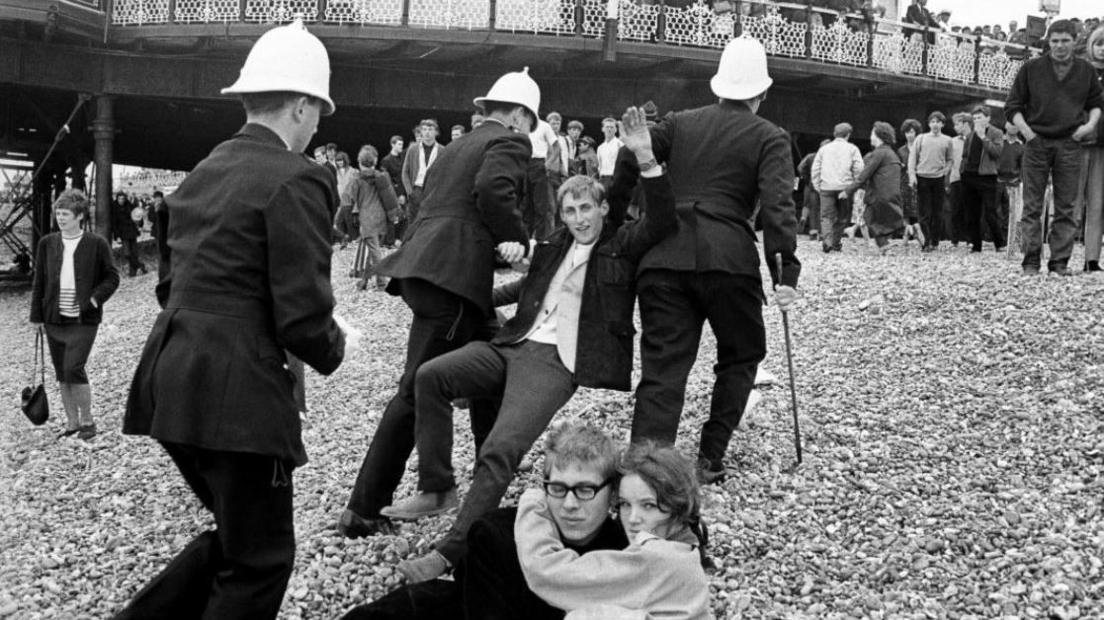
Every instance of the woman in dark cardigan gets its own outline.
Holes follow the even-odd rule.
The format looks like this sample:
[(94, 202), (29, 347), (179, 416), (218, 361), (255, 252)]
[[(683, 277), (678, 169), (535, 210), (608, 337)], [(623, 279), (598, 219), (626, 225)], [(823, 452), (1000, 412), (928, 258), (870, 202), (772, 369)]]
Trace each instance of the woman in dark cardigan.
[(37, 246), (30, 315), (32, 324), (44, 325), (51, 357), (59, 383), (67, 424), (62, 436), (77, 434), (80, 439), (88, 440), (95, 436), (96, 430), (91, 411), (91, 390), (85, 368), (102, 316), (102, 307), (118, 287), (120, 279), (108, 242), (102, 237), (81, 229), (88, 215), (89, 203), (84, 193), (78, 190), (69, 190), (62, 193), (52, 207), (60, 232), (48, 234), (42, 238)]
[(900, 177), (902, 163), (893, 149), (895, 134), (893, 127), (886, 122), (875, 122), (871, 137), (871, 142), (874, 148), (865, 158), (863, 171), (855, 182), (841, 196), (853, 194), (858, 188), (865, 186), (865, 201), (864, 222), (870, 233), (884, 254), (888, 245), (889, 237), (904, 229), (904, 221), (902, 211)]

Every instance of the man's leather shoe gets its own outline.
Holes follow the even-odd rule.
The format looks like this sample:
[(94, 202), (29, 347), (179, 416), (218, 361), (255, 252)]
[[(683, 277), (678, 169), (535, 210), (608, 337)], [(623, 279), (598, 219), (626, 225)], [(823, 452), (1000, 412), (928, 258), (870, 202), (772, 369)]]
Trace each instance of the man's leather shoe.
[(383, 516), (399, 520), (415, 520), (425, 517), (441, 514), (458, 506), (457, 489), (454, 487), (444, 492), (423, 492), (413, 497), (386, 507), (382, 508), (380, 512)]
[(380, 535), (391, 535), (397, 533), (397, 529), (387, 517), (366, 518), (362, 517), (351, 510), (346, 509), (342, 514), (337, 525), (338, 533), (347, 538), (359, 538)]
[(448, 572), (451, 567), (447, 559), (435, 550), (420, 557), (410, 560), (403, 560), (397, 565), (397, 569), (409, 583), (418, 583), (428, 581), (441, 576)]

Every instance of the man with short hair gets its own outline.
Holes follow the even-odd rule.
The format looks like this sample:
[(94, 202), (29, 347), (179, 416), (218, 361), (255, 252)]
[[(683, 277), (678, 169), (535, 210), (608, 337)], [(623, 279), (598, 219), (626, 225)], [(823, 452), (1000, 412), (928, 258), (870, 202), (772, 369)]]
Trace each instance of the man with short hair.
[(564, 181), (570, 174), (570, 161), (572, 154), (570, 138), (562, 133), (562, 116), (557, 112), (552, 112), (547, 115), (546, 120), (556, 137), (555, 142), (550, 146), (546, 159), (546, 171), (552, 196), (555, 197)]
[(617, 137), (617, 121), (611, 117), (607, 117), (602, 120), (601, 126), (604, 139), (603, 143), (597, 147), (596, 153), (598, 162), (598, 178), (608, 192), (611, 186), (616, 165), (618, 152), (623, 145), (622, 141)]
[(822, 239), (822, 248), (825, 253), (841, 251), (841, 239), (844, 230), (850, 222), (851, 209), (849, 201), (841, 196), (858, 178), (864, 167), (862, 156), (857, 147), (848, 141), (853, 130), (849, 123), (839, 123), (834, 128), (833, 133), (834, 139), (818, 150), (812, 164), (811, 174), (813, 186), (820, 196), (820, 232)]
[(942, 112), (934, 111), (927, 117), (930, 131), (917, 137), (909, 153), (909, 159), (907, 163), (910, 186), (915, 188), (921, 227), (925, 242), (922, 251), (929, 252), (937, 248), (943, 233), (942, 213), (945, 199), (945, 184), (954, 166), (954, 146), (951, 138), (943, 134), (942, 130), (946, 119)]
[[(345, 194), (346, 189), (351, 181), (356, 177), (358, 172), (355, 166), (350, 165), (348, 156), (344, 151), (340, 151), (335, 155), (334, 164), (336, 168), (337, 186), (340, 203), (334, 222), (334, 230), (340, 243), (340, 249), (345, 249), (350, 241), (356, 240), (358, 233), (357, 219), (359, 212), (356, 206), (341, 200)], [(355, 269), (350, 277), (359, 277)]]
[(579, 120), (573, 120), (568, 122), (567, 127), (567, 138), (569, 150), (570, 175), (579, 174), (585, 174), (576, 169), (576, 161), (578, 149), (578, 145), (585, 127)]
[(1046, 38), (1051, 49), (1043, 56), (1026, 61), (1019, 69), (1007, 99), (1005, 113), (1019, 129), (1025, 141), (1022, 173), (1024, 204), (1020, 230), (1024, 255), (1022, 267), (1025, 274), (1038, 274), (1043, 240), (1041, 218), (1048, 179), (1053, 177), (1054, 213), (1049, 239), (1051, 253), (1048, 263), (1050, 273), (1064, 276), (1071, 275), (1068, 264), (1079, 226), (1075, 205), (1082, 156), (1081, 144), (1094, 138), (1104, 104), (1104, 95), (1094, 68), (1088, 61), (1074, 56), (1074, 43), (1077, 37), (1076, 27), (1069, 20), (1057, 20), (1051, 24)]
[(465, 130), (463, 125), (456, 124), (452, 126), (450, 132), (450, 141), (454, 141), (461, 137), (465, 134)]
[(526, 276), (496, 290), (495, 306), (517, 303), (518, 311), (489, 342), (475, 342), (422, 364), (415, 379), (416, 429), (420, 494), (381, 510), (381, 514), (395, 519), (413, 520), (439, 513), (449, 503), (441, 498), (457, 496), (451, 461), (453, 430), (451, 401), (460, 397), (494, 397), (502, 402), (491, 432), (478, 453), (474, 477), (453, 527), (431, 553), (397, 567), (411, 582), (435, 578), (466, 553), (466, 539), (471, 522), (498, 505), (525, 454), (578, 386), (628, 391), (631, 387), (635, 276), (640, 257), (678, 228), (670, 185), (659, 166), (648, 168), (654, 157), (642, 110), (631, 108), (625, 113), (623, 137), (639, 164), (647, 169), (640, 173), (651, 209), (645, 218), (619, 227), (606, 220), (612, 208), (604, 202), (602, 186), (590, 177), (574, 176), (562, 185), (559, 197), (563, 227), (536, 247)]
[(295, 560), (292, 471), (307, 461), (285, 349), (327, 376), (336, 370), (354, 339), (333, 314), (330, 231), (337, 200), (335, 178), (302, 155), (322, 116), (332, 114), (334, 105), (328, 94), (330, 69), (326, 49), (299, 21), (270, 30), (255, 43), (235, 84), (221, 92), (241, 96), (247, 123), (231, 139), (217, 146), (167, 199), (170, 268), (156, 289), (162, 307), (142, 352), (130, 390), (123, 425), (124, 434), (148, 435), (161, 443), (191, 489), (214, 518), (215, 528), (199, 535), (156, 578), (143, 588), (116, 618), (276, 618)]
[[(427, 188), (422, 209), (424, 216), (412, 222), (401, 248), (382, 260), (376, 273), (391, 277), (386, 292), (401, 296), (413, 313), (402, 376), (397, 391), (382, 415), (339, 523), (340, 534), (352, 538), (392, 532), (391, 521), (379, 511), (390, 504), (405, 470), (407, 459), (415, 444), (415, 375), (423, 363), (477, 340), (490, 339), (489, 319), (495, 317), (492, 296), (496, 257), (511, 264), (527, 256), (530, 244), (518, 210), (519, 197), (531, 151), (528, 136), (537, 119), (541, 91), (526, 69), (501, 76), (485, 97), (475, 98), (474, 104), (485, 108), (485, 123), (443, 152)], [(482, 397), (470, 402), (473, 430), (479, 445), (495, 419), (495, 405)], [(457, 504), (454, 494), (441, 498), (448, 509)]]
[(552, 205), (554, 201), (550, 186), (546, 165), (548, 154), (556, 143), (559, 137), (548, 122), (539, 119), (530, 136), (532, 152), (527, 173), (527, 182), (525, 190), (525, 206), (523, 216), (530, 237), (539, 240), (543, 239), (552, 232), (555, 224), (555, 216)]
[(980, 253), (982, 249), (982, 221), (984, 220), (997, 252), (1004, 251), (1004, 238), (999, 215), (999, 203), (997, 191), (998, 163), (1004, 147), (1004, 133), (990, 124), (991, 112), (989, 106), (979, 105), (972, 108), (972, 131), (964, 137), (964, 153), (961, 165), (962, 193), (962, 207), (965, 213), (965, 228), (971, 247), (971, 253)]
[[(665, 163), (676, 200), (679, 230), (646, 253), (638, 269), (638, 298), (643, 331), (641, 339), (642, 378), (637, 388), (632, 431), (633, 442), (649, 439), (674, 443), (684, 403), (687, 378), (696, 360), (704, 322), (709, 321), (717, 341), (716, 375), (709, 416), (702, 428), (698, 452), (699, 475), (704, 482), (716, 482), (724, 476), (723, 460), (732, 434), (740, 420), (767, 346), (761, 307), (765, 301), (756, 238), (750, 222), (757, 203), (760, 207), (764, 250), (772, 280), (777, 284), (775, 299), (781, 309), (788, 309), (796, 298), (795, 288), (800, 271), (796, 250), (796, 217), (793, 200), (794, 166), (788, 133), (756, 114), (771, 84), (764, 47), (752, 38), (735, 38), (727, 44), (710, 85), (717, 103), (667, 115), (650, 130), (656, 160)], [(610, 199), (625, 200), (636, 181), (632, 161), (621, 160)]]
[[(404, 143), (402, 136), (394, 135), (389, 139), (390, 151), (380, 162), (380, 168), (388, 174), (400, 207), (405, 206), (406, 202), (405, 188), (402, 182), (402, 168), (404, 159), (403, 152)], [(405, 229), (405, 213), (400, 212), (393, 221), (389, 219), (387, 224), (386, 231), (381, 242), (384, 247), (390, 248), (394, 246), (396, 241), (401, 238)]]
[(963, 201), (961, 171), (964, 152), (965, 139), (973, 130), (973, 118), (970, 114), (963, 112), (952, 114), (952, 125), (955, 135), (951, 138), (953, 151), (952, 164), (946, 180), (946, 196), (942, 213), (943, 226), (941, 239), (950, 241), (953, 247), (957, 247), (959, 242), (967, 240), (967, 231)]
[[(550, 606), (529, 588), (519, 562), (514, 531), (517, 507), (490, 510), (473, 523), (467, 537), (468, 553), (458, 562), (453, 579), (437, 579), (404, 586), (373, 602), (353, 609), (342, 620), (435, 620), (448, 617), (545, 620), (563, 617), (563, 611)], [(566, 548), (581, 554), (604, 550), (623, 550), (629, 543), (619, 522), (611, 516), (619, 448), (604, 432), (594, 426), (562, 424), (552, 429), (545, 440), (542, 486), (545, 490), (552, 518)]]
[(470, 118), (470, 130), (474, 131), (474, 130), (482, 125), (485, 121), (485, 117), (482, 113), (478, 112), (474, 112)]
[(418, 131), (419, 142), (411, 145), (407, 152), (403, 165), (401, 176), (407, 198), (406, 211), (406, 218), (408, 226), (413, 224), (418, 215), (423, 196), (426, 190), (426, 181), (429, 171), (446, 147), (437, 141), (439, 129), (436, 119), (426, 119), (420, 122)]

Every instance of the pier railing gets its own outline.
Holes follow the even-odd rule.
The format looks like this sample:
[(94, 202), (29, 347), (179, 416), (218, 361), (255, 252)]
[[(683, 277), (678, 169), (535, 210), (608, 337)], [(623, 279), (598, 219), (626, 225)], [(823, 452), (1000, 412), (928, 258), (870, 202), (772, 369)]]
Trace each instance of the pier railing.
[[(529, 0), (104, 0), (112, 26), (129, 27), (170, 24), (253, 23), (284, 23), (300, 17), (304, 22), (353, 26), (509, 32), (539, 36), (603, 38), (613, 32), (618, 41), (682, 47), (721, 48), (733, 37), (748, 36), (761, 40), (770, 55), (831, 64), (871, 68), (891, 74), (927, 77), (942, 81), (981, 86), (1001, 90), (1008, 88), (1023, 61), (1038, 54), (1039, 50), (967, 34), (959, 34), (858, 14), (843, 14), (802, 3), (771, 2), (764, 0)], [(66, 0), (94, 5), (102, 0)]]

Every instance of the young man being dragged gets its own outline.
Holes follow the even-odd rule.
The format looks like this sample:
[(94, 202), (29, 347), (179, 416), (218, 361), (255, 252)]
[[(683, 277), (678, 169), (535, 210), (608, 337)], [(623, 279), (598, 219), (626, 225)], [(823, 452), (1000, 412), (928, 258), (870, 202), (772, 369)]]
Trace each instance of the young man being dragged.
[(413, 520), (445, 512), (455, 505), (456, 487), (451, 463), (453, 436), (451, 401), (456, 398), (497, 399), (502, 403), (492, 430), (479, 451), (474, 477), (453, 527), (428, 555), (400, 563), (397, 568), (413, 583), (441, 576), (465, 554), (469, 527), (482, 515), (498, 506), (524, 455), (579, 386), (624, 390), (630, 389), (634, 340), (633, 317), (635, 275), (639, 258), (678, 228), (670, 185), (654, 158), (643, 111), (631, 107), (623, 117), (622, 138), (639, 162), (648, 209), (646, 218), (618, 228), (603, 223), (611, 208), (602, 201), (603, 189), (596, 180), (578, 176), (566, 180), (559, 192), (560, 213), (565, 226), (535, 248), (527, 276), (496, 292), (495, 306), (518, 302), (517, 314), (488, 342), (475, 342), (422, 364), (415, 377), (415, 436), (419, 457), (419, 494), (379, 511), (390, 519)]

